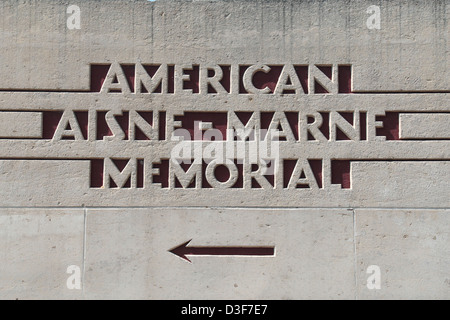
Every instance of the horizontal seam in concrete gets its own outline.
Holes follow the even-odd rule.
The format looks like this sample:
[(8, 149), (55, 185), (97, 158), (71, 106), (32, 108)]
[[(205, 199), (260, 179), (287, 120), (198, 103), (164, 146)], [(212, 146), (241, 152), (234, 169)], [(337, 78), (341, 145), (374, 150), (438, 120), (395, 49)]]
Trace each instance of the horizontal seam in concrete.
[(93, 207), (71, 206), (60, 207), (54, 206), (48, 206), (44, 207), (36, 206), (0, 206), (0, 209), (34, 209), (38, 210), (43, 209), (85, 209), (89, 210), (96, 209), (245, 209), (272, 210), (276, 209), (287, 210), (310, 209), (320, 209), (357, 210), (373, 210), (375, 209), (392, 210), (449, 210), (450, 207), (270, 207), (266, 206), (262, 207), (248, 207), (226, 206), (217, 207), (217, 206), (169, 206), (115, 206), (107, 207), (99, 206)]
[(355, 300), (358, 300), (358, 279), (357, 260), (357, 255), (356, 236), (356, 212), (353, 208), (352, 212), (353, 222), (353, 240), (354, 260), (354, 278), (355, 284), (354, 282), (355, 288), (354, 292), (355, 296)]
[(82, 251), (83, 249), (82, 256), (82, 279), (81, 283), (82, 289), (82, 296), (84, 299), (85, 291), (85, 273), (86, 259), (86, 255), (87, 245), (86, 247), (87, 241), (87, 213), (88, 213), (86, 208), (84, 208), (84, 212), (83, 229), (83, 244)]

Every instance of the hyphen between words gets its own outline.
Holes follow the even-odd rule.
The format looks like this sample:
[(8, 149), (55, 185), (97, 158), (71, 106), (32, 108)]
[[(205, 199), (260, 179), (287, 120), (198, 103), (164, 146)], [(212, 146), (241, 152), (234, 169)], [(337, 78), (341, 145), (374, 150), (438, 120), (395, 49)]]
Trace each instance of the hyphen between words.
[[(387, 137), (378, 135), (377, 129), (382, 129), (384, 121), (378, 121), (375, 114), (365, 113), (361, 122), (361, 112), (343, 114), (336, 112), (311, 114), (276, 112), (269, 113), (253, 112), (202, 113), (196, 112), (169, 117), (167, 112), (140, 112), (131, 110), (118, 116), (113, 112), (84, 112), (86, 126), (79, 125), (83, 116), (80, 112), (64, 111), (53, 135), (53, 141), (72, 140), (102, 141), (109, 143), (124, 141), (131, 143), (148, 143), (148, 148), (153, 148), (163, 141), (174, 143), (171, 151), (157, 159), (147, 159), (144, 155), (141, 159), (128, 159), (126, 166), (121, 166), (112, 159), (107, 159), (101, 166), (103, 177), (102, 183), (95, 186), (107, 188), (116, 186), (120, 188), (129, 187), (143, 188), (144, 184), (139, 185), (137, 175), (144, 172), (150, 172), (145, 181), (146, 189), (155, 180), (152, 172), (159, 176), (160, 168), (154, 165), (164, 158), (173, 160), (167, 166), (169, 173), (164, 180), (157, 182), (170, 188), (189, 188), (195, 180), (194, 186), (199, 187), (203, 185), (219, 188), (233, 188), (238, 182), (240, 176), (244, 175), (243, 187), (255, 185), (254, 180), (263, 188), (277, 188), (281, 186), (276, 177), (270, 182), (266, 177), (270, 175), (286, 178), (285, 161), (294, 159), (281, 159), (279, 151), (280, 144), (293, 143), (292, 147), (305, 143), (335, 141), (335, 142), (382, 141)], [(320, 188), (327, 186), (326, 181), (331, 181), (331, 170), (326, 170), (326, 159), (313, 159), (299, 159), (293, 168), (288, 182), (283, 183), (288, 189), (299, 185)], [(215, 175), (218, 167), (225, 167), (229, 177), (221, 180)], [(315, 175), (312, 161), (321, 161)], [(145, 163), (139, 172), (137, 160), (141, 160)], [(239, 164), (244, 164), (243, 168), (239, 169)], [(323, 121), (326, 116), (329, 121)], [(206, 184), (201, 181), (206, 178)], [(115, 182), (110, 184), (110, 178)], [(191, 165), (186, 167), (182, 163)]]
[[(91, 186), (95, 188), (150, 188), (160, 186), (167, 188), (258, 188), (319, 189), (328, 188), (337, 183), (348, 189), (350, 184), (341, 181), (334, 182), (333, 159), (281, 159), (279, 152), (279, 143), (336, 142), (382, 141), (393, 138), (386, 135), (385, 124), (391, 125), (392, 117), (380, 110), (328, 111), (275, 111), (271, 112), (249, 111), (178, 111), (164, 110), (154, 107), (150, 109), (134, 110), (125, 108), (120, 109), (48, 111), (44, 113), (44, 139), (51, 139), (55, 142), (65, 140), (106, 141), (175, 142), (170, 153), (150, 159), (145, 156), (136, 158), (120, 159), (110, 158), (92, 161), (91, 176)], [(232, 93), (243, 94), (290, 94), (351, 93), (351, 67), (342, 65), (316, 66), (287, 65), (279, 66), (255, 65), (251, 66), (151, 65), (122, 65), (115, 63), (109, 65), (92, 65), (91, 91), (104, 93), (141, 94)], [(343, 173), (340, 169), (339, 174), (349, 174), (349, 164), (346, 160)]]
[[(99, 111), (67, 110), (61, 114), (57, 127), (54, 122), (58, 117), (55, 112), (47, 111), (47, 117), (54, 120), (43, 124), (57, 129), (44, 128), (47, 139), (60, 140), (68, 139), (79, 140), (105, 140), (109, 141), (130, 140), (156, 140), (163, 141), (184, 130), (188, 132), (180, 134), (188, 140), (246, 141), (253, 130), (258, 131), (265, 130), (279, 133), (271, 137), (280, 141), (295, 142), (318, 141), (359, 140), (378, 141), (386, 139), (382, 133), (385, 122), (393, 119), (380, 110), (328, 111), (291, 111), (287, 112), (277, 111), (270, 112), (222, 111), (216, 105), (213, 111), (181, 111), (163, 110), (156, 107), (128, 110), (125, 105), (121, 110), (116, 107)], [(196, 87), (199, 93), (213, 91), (217, 93), (233, 92), (233, 88), (254, 94), (317, 93), (318, 91), (330, 93), (339, 93), (344, 86), (347, 92), (351, 84), (351, 67), (346, 65), (312, 66), (291, 65), (277, 66), (257, 65), (247, 66), (233, 65), (227, 66), (215, 65), (211, 66), (195, 65), (143, 65), (139, 63), (132, 65), (122, 65), (116, 62), (110, 65), (92, 65), (91, 85), (102, 93), (171, 93), (194, 93)], [(277, 78), (276, 83), (269, 79), (260, 79), (254, 83), (258, 76), (271, 73), (277, 67), (279, 72), (269, 76)], [(209, 130), (207, 135), (193, 135), (193, 130)], [(197, 68), (197, 79), (192, 79), (193, 73), (185, 74)], [(185, 87), (186, 82), (190, 84), (191, 90)], [(223, 76), (228, 69), (227, 77)], [(297, 110), (293, 105), (292, 110)]]

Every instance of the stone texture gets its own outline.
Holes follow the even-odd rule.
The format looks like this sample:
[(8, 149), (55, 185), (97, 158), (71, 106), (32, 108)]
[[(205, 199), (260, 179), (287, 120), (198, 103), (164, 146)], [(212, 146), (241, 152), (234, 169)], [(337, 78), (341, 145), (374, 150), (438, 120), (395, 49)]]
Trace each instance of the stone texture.
[[(448, 253), (449, 238), (448, 225), (450, 221), (449, 210), (432, 210), (426, 209), (404, 210), (387, 210), (383, 209), (371, 210), (356, 210), (356, 250), (358, 287), (357, 289), (358, 299), (435, 299), (446, 300), (450, 298), (450, 276), (448, 268), (450, 261)], [(378, 265), (381, 269), (381, 290), (368, 290), (366, 286), (368, 275), (365, 270), (371, 265)]]
[[(89, 173), (89, 163), (85, 161), (62, 161), (40, 160), (0, 160), (0, 189), (1, 205), (13, 207), (36, 206), (61, 206), (64, 202), (66, 206), (71, 206), (70, 202), (81, 205), (83, 195), (89, 188), (89, 177), (74, 173), (84, 171)], [(77, 199), (71, 201), (67, 202), (68, 199)]]
[[(138, 299), (316, 299), (321, 298), (350, 299), (354, 297), (353, 221), (352, 212), (347, 210), (309, 209), (275, 210), (259, 209), (123, 209), (96, 209), (88, 210), (87, 223), (85, 298)], [(276, 257), (211, 257), (191, 256), (192, 265), (167, 251), (193, 238), (190, 246), (276, 246)]]
[(0, 299), (14, 300), (33, 299), (78, 299), (82, 297), (82, 290), (68, 290), (66, 283), (70, 275), (66, 273), (69, 266), (76, 265), (82, 268), (83, 260), (84, 211), (80, 209), (33, 209), (0, 209)]
[[(133, 62), (137, 59), (162, 62), (183, 63), (209, 61), (216, 63), (235, 61), (252, 64), (256, 61), (277, 63), (289, 61), (322, 63), (339, 62), (356, 65), (355, 86), (356, 91), (389, 90), (448, 90), (450, 83), (444, 70), (450, 69), (448, 55), (449, 11), (448, 1), (431, 1), (417, 2), (397, 1), (381, 4), (381, 30), (369, 30), (366, 26), (367, 8), (375, 4), (370, 0), (358, 1), (270, 1), (160, 1), (150, 2), (145, 0), (117, 1), (104, 0), (100, 1), (84, 0), (76, 1), (82, 12), (82, 28), (74, 33), (66, 27), (68, 2), (52, 2), (52, 6), (40, 2), (8, 0), (1, 2), (2, 20), (2, 43), (11, 43), (15, 46), (2, 46), (0, 57), (15, 57), (7, 64), (2, 64), (0, 73), (15, 76), (0, 79), (0, 87), (22, 89), (87, 89), (89, 85), (89, 63), (111, 61)], [(25, 65), (30, 72), (17, 72)], [(24, 17), (33, 23), (29, 24), (22, 23)], [(121, 21), (112, 27), (110, 21)], [(45, 47), (42, 43), (52, 44)]]
[(0, 138), (42, 138), (42, 114), (34, 112), (0, 112)]
[(450, 113), (442, 114), (400, 114), (400, 137), (403, 139), (450, 139)]
[(445, 177), (450, 177), (450, 163), (447, 161), (430, 161), (426, 162), (418, 161), (404, 161), (400, 162), (355, 162), (352, 167), (353, 178), (353, 188), (355, 200), (352, 204), (357, 207), (357, 203), (372, 207), (411, 207), (448, 208), (450, 204), (449, 189), (450, 191), (450, 180)]
[[(67, 26), (69, 1), (4, 0), (0, 2), (0, 267), (0, 299), (70, 298), (219, 299), (364, 299), (449, 298), (448, 211), (450, 204), (449, 96), (450, 92), (449, 61), (450, 1), (356, 1), (234, 0), (214, 1), (78, 0), (82, 28), (70, 31)], [(189, 178), (181, 179), (186, 188), (171, 177), (162, 188), (163, 164), (179, 142), (169, 139), (182, 118), (194, 114), (224, 115), (227, 125), (240, 111), (258, 115), (260, 128), (270, 113), (282, 120), (270, 123), (287, 137), (279, 145), (280, 160), (293, 161), (298, 180), (314, 178), (315, 184), (300, 185), (287, 174), (275, 175), (272, 187), (256, 188), (247, 176), (242, 175), (242, 186), (230, 189), (202, 187), (205, 179), (218, 178), (210, 172), (191, 189)], [(192, 265), (167, 251), (193, 238), (191, 246), (276, 246), (276, 257), (192, 257)], [(295, 70), (299, 79), (293, 81), (295, 94), (284, 93), (276, 76), (271, 75), (269, 94), (263, 94), (265, 83), (254, 84), (252, 70), (270, 70), (275, 73)], [(151, 64), (173, 69), (173, 79), (162, 78), (161, 93), (147, 93), (142, 88), (157, 87), (143, 66)], [(229, 70), (229, 94), (224, 87), (215, 94), (208, 91), (208, 67), (217, 73)], [(82, 290), (67, 290), (67, 266), (76, 264), (84, 270)], [(366, 286), (368, 265), (381, 267), (382, 290), (369, 290)], [(198, 94), (182, 86), (191, 65), (198, 66)], [(381, 29), (369, 29), (366, 24), (372, 4), (380, 7)], [(137, 140), (135, 124), (140, 123), (150, 134), (151, 140)], [(319, 160), (322, 171), (308, 167), (300, 170), (297, 165)], [(144, 112), (148, 115), (133, 123), (130, 119)], [(207, 119), (200, 127), (215, 127)], [(121, 93), (114, 92), (114, 87), (124, 87)]]

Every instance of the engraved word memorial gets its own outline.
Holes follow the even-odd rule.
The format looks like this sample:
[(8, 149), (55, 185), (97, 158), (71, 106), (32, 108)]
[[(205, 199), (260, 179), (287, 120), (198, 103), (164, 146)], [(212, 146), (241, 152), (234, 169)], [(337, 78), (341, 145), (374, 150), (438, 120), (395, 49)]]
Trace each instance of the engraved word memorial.
[[(5, 1), (0, 4), (0, 168), (0, 298), (120, 298), (171, 299), (450, 298), (448, 235), (450, 196), (450, 94), (448, 25), (450, 2), (442, 1), (372, 3), (365, 1), (103, 1)], [(67, 286), (68, 270), (80, 270), (79, 285)], [(380, 273), (380, 285), (367, 285), (373, 264)]]

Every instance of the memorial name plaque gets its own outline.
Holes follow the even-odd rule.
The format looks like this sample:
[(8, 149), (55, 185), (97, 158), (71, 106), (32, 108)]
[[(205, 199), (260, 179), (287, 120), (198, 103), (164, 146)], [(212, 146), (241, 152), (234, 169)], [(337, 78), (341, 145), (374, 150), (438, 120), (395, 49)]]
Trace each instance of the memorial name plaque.
[(0, 5), (0, 249), (0, 298), (12, 299), (41, 298), (250, 299), (357, 298), (450, 298), (449, 250), (450, 152), (449, 1), (270, 1), (118, 1), (94, 0), (63, 1), (5, 0)]

